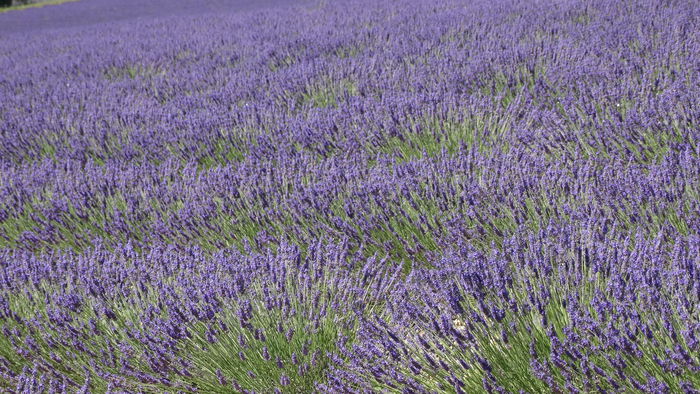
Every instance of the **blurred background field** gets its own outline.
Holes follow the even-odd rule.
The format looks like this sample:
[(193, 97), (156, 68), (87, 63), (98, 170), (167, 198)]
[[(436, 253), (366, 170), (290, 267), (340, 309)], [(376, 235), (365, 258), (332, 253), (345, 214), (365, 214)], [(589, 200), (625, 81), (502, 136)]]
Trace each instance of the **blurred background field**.
[[(148, 1), (130, 0), (115, 1), (107, 0), (81, 0), (78, 5), (76, 0), (30, 0), (25, 3), (16, 1), (11, 7), (0, 7), (0, 35), (16, 32), (25, 34), (46, 29), (63, 28), (75, 28), (96, 24), (143, 18), (164, 17), (178, 15), (192, 15), (221, 12), (243, 12), (275, 6), (307, 4), (314, 4), (314, 0), (204, 0), (200, 1), (188, 0), (169, 1), (159, 0)], [(8, 12), (13, 10), (25, 10), (28, 12)], [(61, 4), (61, 7), (43, 7)]]

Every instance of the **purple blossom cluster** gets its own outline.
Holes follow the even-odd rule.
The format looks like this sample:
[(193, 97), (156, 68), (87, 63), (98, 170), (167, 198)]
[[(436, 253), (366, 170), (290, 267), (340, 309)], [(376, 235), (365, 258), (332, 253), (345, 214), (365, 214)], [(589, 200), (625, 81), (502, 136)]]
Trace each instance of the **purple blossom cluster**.
[(23, 13), (20, 19), (44, 18), (48, 10), (86, 16), (83, 23), (69, 28), (65, 23), (15, 34), (0, 29), (0, 335), (0, 389), (15, 392), (464, 392), (697, 392), (700, 387), (700, 36), (700, 5), (684, 0), (585, 1), (573, 0), (436, 0), (308, 2), (240, 12), (230, 3), (209, 1), (201, 12), (185, 15), (193, 4), (177, 0), (170, 13), (149, 2), (147, 17), (108, 15), (104, 0), (84, 1)]
[(390, 302), (391, 319), (363, 319), (357, 343), (342, 350), (329, 383), (322, 387), (340, 391), (407, 388), (413, 392), (517, 392), (521, 390), (528, 392), (697, 392), (700, 362), (698, 358), (700, 326), (697, 316), (697, 306), (700, 299), (698, 269), (700, 240), (697, 236), (677, 242), (671, 250), (660, 238), (648, 241), (642, 236), (598, 240), (574, 226), (544, 228), (534, 236), (515, 236), (508, 239), (502, 249), (485, 253), (465, 244), (446, 254), (433, 269), (415, 269)]
[(5, 293), (0, 300), (0, 317), (3, 321), (2, 353), (0, 357), (0, 382), (16, 384), (16, 392), (75, 391), (84, 385), (100, 392), (138, 391), (144, 389), (216, 392), (233, 390), (266, 392), (312, 387), (327, 363), (326, 355), (356, 323), (356, 316), (369, 315), (382, 304), (400, 278), (401, 267), (390, 266), (386, 259), (369, 258), (349, 251), (347, 243), (328, 245), (320, 242), (309, 246), (303, 257), (298, 247), (283, 243), (275, 253), (258, 254), (251, 251), (224, 250), (209, 256), (196, 247), (183, 252), (170, 247), (157, 247), (144, 254), (137, 253), (130, 244), (109, 250), (101, 246), (87, 252), (43, 255), (14, 251), (3, 254), (2, 282)]

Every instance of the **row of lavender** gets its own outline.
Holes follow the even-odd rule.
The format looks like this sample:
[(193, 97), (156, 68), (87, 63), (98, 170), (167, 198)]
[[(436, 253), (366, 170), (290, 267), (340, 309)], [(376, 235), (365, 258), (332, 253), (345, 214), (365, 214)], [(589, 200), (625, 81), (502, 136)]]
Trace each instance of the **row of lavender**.
[(651, 0), (614, 3), (569, 1), (425, 2), (407, 0), (388, 3), (359, 1), (263, 11), (255, 14), (154, 18), (38, 34), (20, 43), (0, 39), (0, 89), (0, 247), (0, 388), (21, 392), (110, 391), (260, 392), (355, 391), (633, 391), (660, 392), (700, 390), (700, 299), (700, 32), (700, 7), (692, 2)]
[(570, 225), (547, 228), (530, 235), (509, 237), (501, 249), (485, 253), (465, 243), (452, 248), (429, 269), (416, 267), (406, 279), (392, 261), (352, 251), (347, 241), (337, 244), (315, 243), (305, 251), (284, 242), (274, 254), (224, 250), (209, 256), (196, 247), (183, 252), (164, 247), (140, 255), (129, 244), (110, 251), (101, 247), (88, 253), (38, 256), (28, 253), (8, 253), (2, 258), (15, 264), (2, 275), (5, 292), (0, 302), (4, 333), (0, 343), (2, 380), (20, 392), (110, 391), (203, 391), (305, 392), (315, 388), (326, 393), (383, 390), (422, 392), (497, 392), (595, 391), (694, 392), (698, 386), (700, 338), (697, 310), (700, 294), (700, 273), (697, 267), (700, 244), (698, 237), (680, 238), (670, 250), (664, 239), (624, 238), (617, 232), (604, 240)]

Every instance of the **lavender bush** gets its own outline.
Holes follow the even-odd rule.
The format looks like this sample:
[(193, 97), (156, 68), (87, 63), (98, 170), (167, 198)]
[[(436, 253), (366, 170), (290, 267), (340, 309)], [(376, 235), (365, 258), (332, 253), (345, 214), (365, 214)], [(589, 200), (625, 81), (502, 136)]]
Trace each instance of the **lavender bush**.
[(700, 388), (700, 38), (700, 6), (693, 1), (643, 0), (627, 1), (347, 1), (291, 4), (239, 13), (230, 3), (211, 1), (196, 14), (185, 13), (193, 4), (179, 0), (168, 11), (154, 2), (146, 18), (109, 14), (102, 0), (84, 1), (21, 13), (28, 20), (47, 11), (85, 15), (77, 25), (62, 23), (17, 34), (0, 30), (0, 336), (0, 389), (15, 392), (638, 392), (697, 392)]

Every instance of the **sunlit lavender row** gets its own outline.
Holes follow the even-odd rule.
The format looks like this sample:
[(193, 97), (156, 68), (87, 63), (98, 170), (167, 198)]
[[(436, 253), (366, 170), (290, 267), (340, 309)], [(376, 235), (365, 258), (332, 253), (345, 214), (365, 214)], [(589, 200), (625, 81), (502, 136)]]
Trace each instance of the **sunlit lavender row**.
[[(81, 24), (0, 34), (0, 391), (20, 393), (109, 392), (322, 393), (700, 392), (700, 29), (700, 4), (694, 1), (638, 0), (621, 2), (569, 0), (435, 0), (287, 2), (241, 11), (224, 2), (208, 2), (206, 11), (188, 15), (149, 3), (147, 17), (110, 17), (95, 11), (105, 0), (84, 0), (41, 9), (93, 15)], [(188, 0), (178, 0), (173, 9), (189, 9)]]

